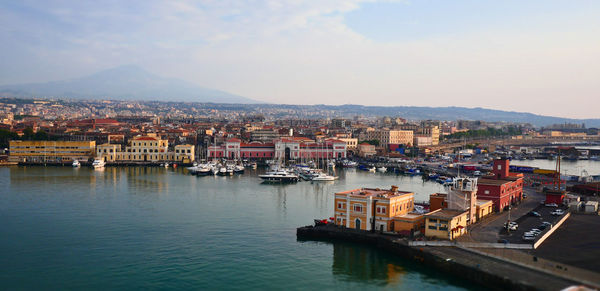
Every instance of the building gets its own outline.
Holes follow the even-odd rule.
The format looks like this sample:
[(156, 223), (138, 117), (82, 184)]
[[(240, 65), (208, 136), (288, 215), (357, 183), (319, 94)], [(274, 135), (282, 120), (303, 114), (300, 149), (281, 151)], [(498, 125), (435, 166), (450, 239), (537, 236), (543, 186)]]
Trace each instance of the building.
[(398, 191), (397, 187), (392, 186), (391, 189), (367, 188), (362, 188), (336, 193), (334, 203), (335, 223), (345, 227), (363, 230), (394, 231), (393, 217), (405, 215), (414, 210), (414, 193), (410, 192)]
[(425, 218), (423, 214), (411, 213), (406, 214), (393, 217), (393, 231), (402, 234), (413, 236), (421, 234), (424, 229), (425, 225)]
[(385, 146), (389, 144), (393, 144), (412, 145), (413, 143), (413, 131), (409, 130), (398, 130), (380, 129), (368, 131), (364, 134), (366, 135), (365, 140), (375, 140), (379, 141), (380, 145)]
[(318, 143), (306, 138), (298, 137), (285, 137), (276, 139), (274, 143), (262, 143), (258, 142), (244, 143), (239, 139), (234, 138), (227, 140), (222, 146), (212, 146), (208, 147), (208, 158), (247, 159), (257, 160), (262, 159), (300, 160), (305, 159), (309, 160), (314, 159), (341, 159), (346, 158), (347, 153), (346, 148), (346, 143), (336, 139), (328, 139)]
[(476, 213), (477, 191), (477, 178), (459, 177), (453, 179), (453, 182), (448, 192), (447, 199), (447, 209), (452, 210), (457, 210), (462, 212), (467, 211), (467, 225), (471, 224), (476, 222)]
[(466, 233), (466, 231), (468, 212), (464, 211), (444, 209), (439, 209), (425, 214), (425, 236), (428, 237), (436, 237), (435, 238), (452, 240)]
[(9, 161), (14, 162), (37, 163), (66, 163), (71, 162), (74, 160), (87, 161), (94, 157), (95, 145), (96, 145), (95, 141), (24, 141), (16, 140), (9, 142), (10, 151), (9, 156)]
[(490, 200), (484, 200), (478, 199), (476, 202), (476, 221), (479, 221), (484, 218), (493, 213), (493, 202)]
[(367, 143), (362, 143), (358, 145), (358, 155), (361, 157), (368, 157), (376, 155), (377, 153), (374, 145)]
[(266, 143), (270, 143), (277, 139), (281, 136), (278, 130), (274, 129), (270, 128), (272, 129), (260, 129), (254, 130), (250, 132), (250, 140), (253, 141), (257, 141)]
[(448, 208), (448, 205), (446, 201), (447, 197), (447, 193), (435, 193), (430, 195), (429, 203), (430, 205), (430, 211), (434, 211), (440, 209), (444, 209)]
[(491, 176), (486, 176), (478, 180), (478, 185), (477, 198), (484, 200), (491, 200), (493, 203), (493, 207), (494, 211), (501, 211), (513, 204), (518, 203), (522, 200), (523, 190), (523, 174), (519, 173), (513, 173), (509, 172), (509, 161), (505, 159), (497, 159), (499, 160), (494, 160), (492, 174)]
[(340, 138), (338, 137), (337, 139), (346, 143), (346, 148), (349, 150), (354, 150), (357, 148), (358, 144), (358, 139), (356, 138)]
[(164, 140), (154, 135), (149, 135), (145, 136), (137, 136), (131, 139), (128, 145), (123, 149), (120, 144), (106, 144), (98, 145), (96, 149), (96, 158), (103, 159), (108, 163), (121, 162), (148, 162), (152, 163), (169, 162), (173, 162), (192, 163), (195, 159), (195, 151), (193, 145), (179, 145), (175, 146), (173, 151), (169, 151), (169, 145), (168, 140)]

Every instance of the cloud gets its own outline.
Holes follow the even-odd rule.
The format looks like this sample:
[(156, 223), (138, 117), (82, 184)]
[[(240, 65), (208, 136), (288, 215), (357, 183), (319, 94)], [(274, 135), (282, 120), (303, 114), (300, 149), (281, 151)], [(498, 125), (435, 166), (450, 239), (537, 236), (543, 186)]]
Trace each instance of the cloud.
[[(12, 46), (2, 48), (3, 67), (0, 71), (0, 83), (55, 80), (79, 76), (122, 64), (136, 63), (162, 75), (186, 79), (202, 85), (269, 102), (313, 104), (318, 103), (338, 104), (351, 103), (378, 105), (478, 106), (577, 117), (597, 117), (596, 111), (576, 105), (587, 102), (599, 105), (600, 84), (594, 80), (600, 73), (600, 59), (599, 22), (591, 17), (597, 9), (593, 6), (586, 15), (554, 10), (557, 15), (527, 15), (531, 23), (518, 22), (513, 19), (503, 19), (502, 25), (489, 25), (485, 23), (474, 29), (399, 41), (380, 42), (358, 33), (347, 26), (345, 17), (349, 12), (358, 13), (364, 4), (372, 1), (184, 1), (25, 1), (0, 4), (0, 37), (10, 42)], [(569, 104), (559, 107), (545, 100), (572, 100)], [(423, 24), (434, 19), (419, 19)]]

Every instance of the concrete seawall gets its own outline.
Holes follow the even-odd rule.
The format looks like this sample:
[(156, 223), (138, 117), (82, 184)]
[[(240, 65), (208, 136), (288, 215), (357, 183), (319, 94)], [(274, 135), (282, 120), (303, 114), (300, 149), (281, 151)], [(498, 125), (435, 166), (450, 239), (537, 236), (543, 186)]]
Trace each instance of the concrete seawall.
[(297, 236), (299, 240), (341, 240), (362, 243), (377, 247), (405, 258), (416, 261), (445, 273), (482, 285), (494, 290), (559, 290), (579, 283), (554, 277), (547, 274), (507, 263), (490, 257), (454, 247), (412, 247), (408, 245), (408, 241), (393, 236), (341, 228), (332, 226), (306, 226), (297, 229)]

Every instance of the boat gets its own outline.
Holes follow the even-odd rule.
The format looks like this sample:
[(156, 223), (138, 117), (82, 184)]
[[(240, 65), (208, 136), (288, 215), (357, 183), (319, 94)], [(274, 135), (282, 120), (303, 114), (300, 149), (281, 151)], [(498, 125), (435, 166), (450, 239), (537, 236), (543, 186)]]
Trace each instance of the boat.
[(383, 173), (387, 172), (387, 168), (385, 167), (380, 167), (376, 168), (377, 173), (378, 172), (382, 172)]
[(233, 170), (230, 171), (227, 166), (222, 166), (218, 168), (218, 170), (217, 175), (224, 176), (228, 176), (233, 174)]
[(348, 160), (343, 160), (342, 162), (342, 166), (346, 168), (353, 168), (357, 166), (358, 164), (356, 162)]
[(372, 166), (374, 167), (371, 167), (367, 168), (367, 171), (374, 173), (376, 172), (376, 167)]
[(279, 169), (277, 170), (268, 172), (262, 175), (259, 175), (260, 178), (266, 181), (271, 182), (297, 182), (299, 178), (299, 176), (288, 171), (284, 169)]
[(337, 177), (336, 176), (332, 176), (324, 173), (320, 173), (315, 176), (313, 176), (311, 180), (314, 181), (333, 181), (337, 179)]
[(72, 164), (73, 167), (80, 167), (81, 165), (79, 161), (78, 160), (74, 160)]
[(162, 167), (168, 168), (169, 167), (169, 163), (167, 162), (160, 165)]
[(105, 165), (106, 164), (103, 159), (95, 159), (92, 164), (92, 167), (95, 168), (103, 168)]
[(233, 171), (236, 174), (243, 174), (245, 170), (245, 167), (241, 165), (235, 165)]
[(245, 167), (253, 169), (257, 169), (257, 163), (255, 162), (251, 162), (253, 163), (245, 163), (244, 166)]

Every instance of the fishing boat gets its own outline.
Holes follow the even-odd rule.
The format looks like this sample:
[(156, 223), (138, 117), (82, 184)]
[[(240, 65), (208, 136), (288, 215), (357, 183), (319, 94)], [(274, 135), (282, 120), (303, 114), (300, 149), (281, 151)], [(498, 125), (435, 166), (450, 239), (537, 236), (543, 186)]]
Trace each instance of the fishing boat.
[(79, 161), (78, 160), (74, 160), (72, 164), (73, 167), (80, 167), (81, 165)]
[(380, 167), (376, 168), (376, 171), (379, 172), (383, 173), (387, 172), (387, 168), (385, 167)]

